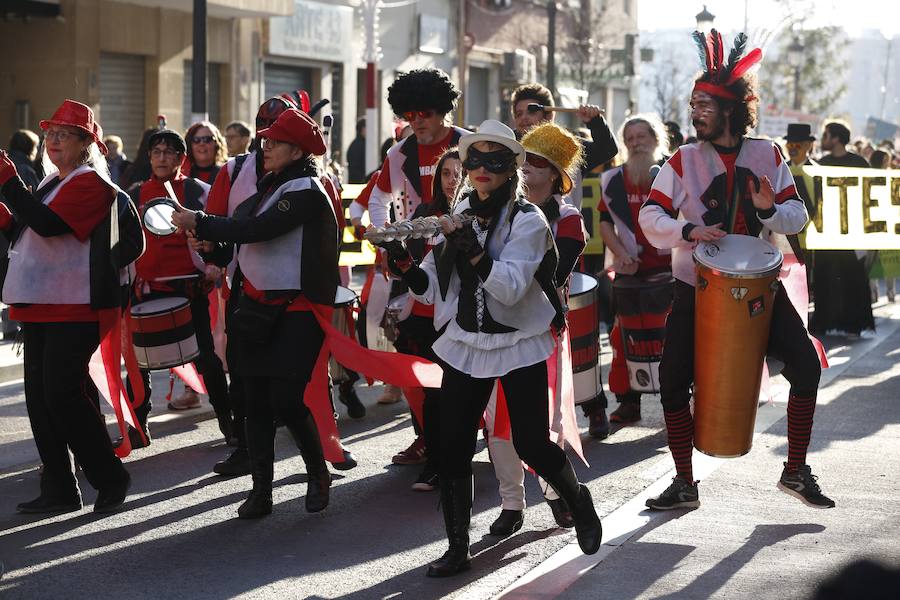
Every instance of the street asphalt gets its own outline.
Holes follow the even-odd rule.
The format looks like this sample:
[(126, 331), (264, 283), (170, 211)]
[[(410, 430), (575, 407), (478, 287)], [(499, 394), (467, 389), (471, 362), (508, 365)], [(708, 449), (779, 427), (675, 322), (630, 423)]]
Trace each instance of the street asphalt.
[[(426, 579), (424, 567), (446, 549), (437, 494), (411, 491), (419, 467), (390, 465), (390, 457), (414, 439), (405, 404), (378, 405), (379, 386), (357, 388), (369, 412), (363, 420), (349, 420), (341, 407), (340, 433), (361, 463), (352, 471), (335, 471), (330, 507), (321, 514), (304, 511), (305, 468), (287, 434), (278, 433), (274, 514), (253, 523), (236, 519), (236, 510), (250, 488), (249, 477), (226, 479), (212, 475), (211, 464), (227, 456), (207, 403), (197, 411), (167, 412), (160, 392), (151, 417), (153, 444), (125, 459), (134, 481), (124, 512), (102, 518), (89, 510), (97, 493), (81, 478), (85, 507), (81, 512), (47, 518), (14, 514), (14, 506), (37, 495), (38, 459), (31, 437), (20, 379), (0, 384), (0, 568), (0, 598), (191, 598), (411, 598), (807, 598), (817, 584), (850, 561), (869, 556), (895, 566), (900, 565), (898, 476), (900, 463), (900, 311), (893, 304), (876, 307), (877, 333), (854, 340), (830, 336), (824, 339), (832, 366), (823, 375), (809, 460), (825, 492), (838, 503), (833, 510), (814, 510), (775, 489), (786, 450), (785, 402), (778, 400), (761, 405), (753, 450), (741, 459), (697, 459), (702, 507), (693, 511), (644, 512), (643, 499), (664, 489), (673, 475), (657, 396), (644, 397), (642, 420), (635, 426), (619, 428), (604, 442), (582, 437), (590, 467), (577, 463), (576, 472), (588, 483), (605, 528), (604, 547), (591, 558), (579, 554), (572, 531), (557, 529), (533, 478), (529, 477), (525, 527), (507, 540), (488, 535), (488, 527), (499, 513), (496, 481), (482, 441), (475, 459), (476, 486), (472, 531), (472, 570), (450, 579)], [(164, 377), (155, 378), (155, 390), (167, 387)], [(603, 363), (608, 366), (609, 348), (604, 346)], [(773, 378), (775, 392), (784, 380)]]

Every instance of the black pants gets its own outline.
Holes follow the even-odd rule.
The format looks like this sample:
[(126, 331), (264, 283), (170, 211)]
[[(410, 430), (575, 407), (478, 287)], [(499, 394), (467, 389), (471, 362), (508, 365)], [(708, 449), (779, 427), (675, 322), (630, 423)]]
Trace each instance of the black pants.
[[(549, 440), (548, 390), (546, 361), (514, 370), (499, 378), (505, 394), (510, 420), (513, 444), (520, 457), (541, 476), (553, 475), (561, 470), (567, 461), (564, 451)], [(440, 401), (440, 477), (446, 481), (470, 476), (479, 425), (490, 396), (495, 380), (474, 378), (445, 364)]]
[[(194, 362), (198, 372), (202, 375), (209, 397), (210, 403), (215, 409), (217, 414), (221, 411), (230, 409), (229, 402), (228, 385), (222, 363), (215, 350), (209, 313), (209, 301), (207, 295), (198, 292), (190, 301), (191, 315), (200, 354)], [(152, 407), (151, 398), (151, 382), (150, 371), (141, 369), (141, 375), (145, 391), (145, 402), (134, 410), (141, 425), (145, 427), (149, 413)]]
[(127, 475), (122, 463), (114, 454), (104, 420), (88, 393), (88, 364), (91, 356), (99, 345), (99, 323), (61, 323), (24, 323), (24, 368), (26, 404), (35, 442), (44, 467), (41, 486), (42, 493), (69, 498), (79, 493), (69, 454), (70, 448), (91, 485), (98, 489), (121, 483)]
[[(238, 373), (238, 353), (235, 348), (239, 340), (227, 337), (225, 353), (229, 368), (228, 380), (229, 380), (228, 394), (234, 425), (234, 433), (238, 440), (238, 446), (246, 448), (245, 430), (246, 406), (243, 381)], [(226, 336), (231, 317), (236, 309), (240, 291), (232, 290), (225, 307), (225, 316)]]
[[(278, 360), (291, 363), (291, 374), (283, 376), (271, 373), (245, 372), (240, 375), (244, 390), (246, 417), (246, 442), (252, 463), (254, 487), (271, 488), (274, 458), (275, 417), (289, 427), (300, 423), (310, 414), (302, 398), (324, 340), (324, 333), (310, 312), (296, 312), (283, 315), (274, 339), (266, 347), (280, 349)], [(268, 364), (277, 365), (275, 356), (271, 356)], [(248, 346), (243, 345), (238, 349), (243, 352), (248, 351)], [(260, 355), (265, 353), (265, 346), (259, 346)], [(234, 336), (235, 343), (241, 344), (240, 337)], [(241, 364), (246, 368), (249, 361), (245, 361)]]
[[(432, 318), (415, 315), (411, 315), (398, 323), (399, 335), (394, 345), (399, 352), (415, 355), (436, 363), (440, 362), (431, 347), (440, 335), (434, 328)], [(440, 389), (434, 388), (423, 388), (424, 395), (423, 408), (423, 427), (420, 429), (414, 415), (412, 421), (417, 435), (423, 435), (425, 444), (427, 466), (434, 471), (438, 471), (438, 463), (440, 439)]]
[[(660, 369), (661, 400), (665, 411), (677, 411), (688, 405), (694, 376), (694, 342), (695, 288), (688, 284), (676, 279), (673, 306), (666, 325), (666, 337)], [(821, 372), (818, 355), (799, 316), (791, 303), (783, 286), (779, 283), (772, 309), (773, 313), (766, 355), (782, 360), (785, 365), (782, 373), (791, 385), (791, 394), (803, 397), (816, 396)]]

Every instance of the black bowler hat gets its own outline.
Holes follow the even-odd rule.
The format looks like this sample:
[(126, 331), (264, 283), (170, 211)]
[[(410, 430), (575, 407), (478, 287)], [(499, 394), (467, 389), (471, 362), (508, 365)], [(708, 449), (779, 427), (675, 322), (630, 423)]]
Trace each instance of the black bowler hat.
[(785, 138), (787, 142), (794, 142), (813, 141), (817, 138), (811, 134), (811, 128), (810, 124), (804, 123), (792, 123), (787, 125), (787, 134)]

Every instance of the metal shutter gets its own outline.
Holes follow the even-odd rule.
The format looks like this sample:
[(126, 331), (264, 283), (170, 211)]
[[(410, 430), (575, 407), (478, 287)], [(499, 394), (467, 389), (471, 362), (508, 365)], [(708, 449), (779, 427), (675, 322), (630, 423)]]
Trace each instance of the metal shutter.
[[(267, 63), (265, 66), (265, 88), (266, 98), (277, 96), (283, 93), (291, 93), (299, 89), (303, 89), (312, 95), (312, 69), (299, 67), (291, 67)], [(314, 101), (318, 99), (311, 99)]]
[[(220, 122), (221, 113), (220, 111), (221, 65), (217, 63), (207, 63), (207, 107), (208, 120), (221, 129), (226, 125)], [(183, 132), (192, 124), (191, 118), (192, 110), (192, 61), (184, 61), (183, 96)]]
[(100, 104), (98, 118), (105, 134), (114, 134), (122, 138), (126, 155), (133, 160), (136, 154), (145, 126), (145, 60), (143, 56), (107, 53), (101, 53), (99, 75)]

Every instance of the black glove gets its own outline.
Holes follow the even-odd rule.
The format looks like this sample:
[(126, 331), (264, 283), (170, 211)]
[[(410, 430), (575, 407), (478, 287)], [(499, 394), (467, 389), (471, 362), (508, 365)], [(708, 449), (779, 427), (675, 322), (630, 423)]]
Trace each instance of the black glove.
[(396, 240), (384, 241), (374, 244), (385, 250), (388, 260), (388, 266), (392, 273), (399, 276), (403, 273), (404, 268), (408, 269), (413, 262), (412, 257), (402, 241)]
[(462, 254), (467, 258), (471, 259), (482, 253), (484, 249), (479, 242), (475, 231), (471, 224), (468, 224), (463, 227), (445, 235), (447, 242), (456, 248)]

